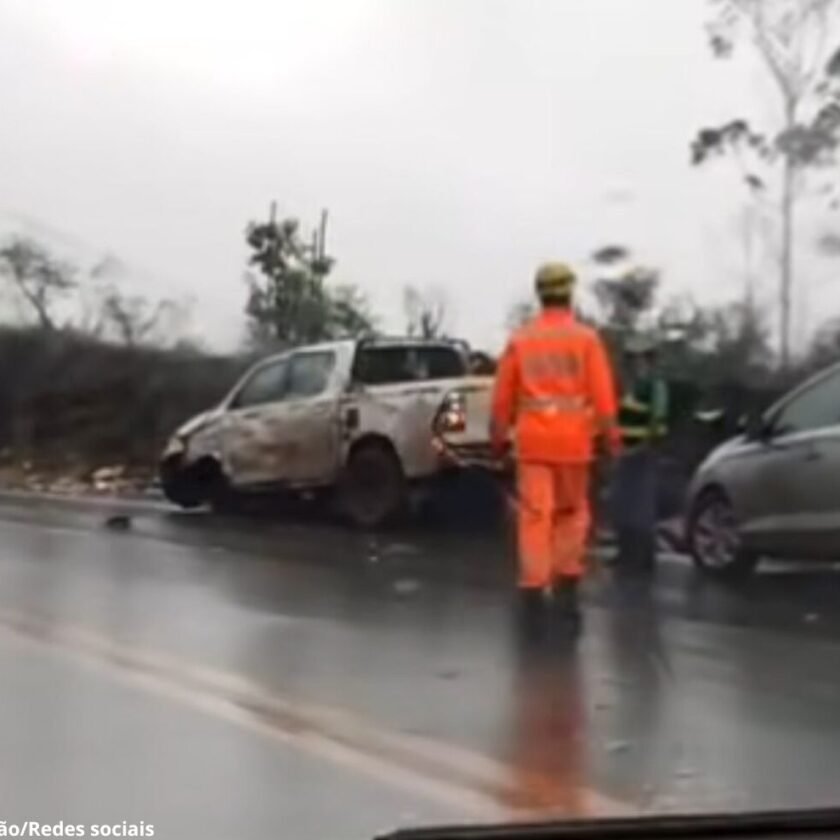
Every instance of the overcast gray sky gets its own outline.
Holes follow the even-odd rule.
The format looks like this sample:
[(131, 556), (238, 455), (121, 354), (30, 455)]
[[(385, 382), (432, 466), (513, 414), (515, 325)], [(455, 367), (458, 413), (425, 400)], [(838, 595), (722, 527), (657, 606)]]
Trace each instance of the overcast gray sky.
[(477, 343), (495, 347), (502, 339), (505, 311), (529, 291), (535, 264), (550, 257), (580, 262), (598, 245), (614, 240), (632, 245), (645, 260), (663, 267), (670, 291), (690, 289), (701, 299), (722, 299), (738, 257), (732, 226), (743, 195), (722, 173), (695, 172), (688, 165), (688, 144), (696, 128), (756, 108), (773, 108), (749, 64), (714, 62), (706, 47), (702, 23), (708, 10), (703, 0), (107, 0), (0, 0), (0, 231), (23, 227), (91, 256), (108, 250), (122, 257), (148, 292), (196, 298), (196, 319), (217, 347), (232, 347), (242, 334), (244, 224), (277, 200), (281, 211), (315, 223), (321, 206), (330, 208), (329, 248), (338, 260), (335, 278), (362, 286), (392, 332), (401, 328), (404, 284), (443, 286), (451, 299), (453, 329)]

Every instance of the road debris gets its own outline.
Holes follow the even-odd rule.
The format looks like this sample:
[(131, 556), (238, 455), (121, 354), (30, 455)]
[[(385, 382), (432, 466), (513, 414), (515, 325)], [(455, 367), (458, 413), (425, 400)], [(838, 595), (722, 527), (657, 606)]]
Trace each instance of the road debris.
[(92, 473), (91, 477), (93, 488), (101, 492), (114, 489), (125, 473), (125, 467), (120, 465), (101, 467), (97, 469)]
[(120, 514), (109, 516), (105, 521), (105, 525), (108, 529), (116, 531), (129, 531), (132, 525), (132, 520), (128, 515)]

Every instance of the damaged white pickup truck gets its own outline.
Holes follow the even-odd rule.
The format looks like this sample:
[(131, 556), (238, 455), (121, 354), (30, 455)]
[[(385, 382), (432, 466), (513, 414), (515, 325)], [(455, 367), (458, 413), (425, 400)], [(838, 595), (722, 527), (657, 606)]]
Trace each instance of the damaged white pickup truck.
[[(263, 360), (246, 373), (220, 405), (184, 424), (172, 437), (163, 454), (160, 467), (162, 487), (169, 500), (185, 508), (222, 504), (235, 493), (335, 488), (341, 511), (358, 524), (372, 526), (382, 523), (406, 505), (409, 488), (436, 475), (452, 464), (433, 446), (432, 422), (452, 394), (487, 385), (486, 377), (470, 378), (467, 347), (455, 342), (439, 341), (373, 339), (357, 341), (343, 341), (298, 349)], [(457, 417), (450, 431), (459, 432)]]

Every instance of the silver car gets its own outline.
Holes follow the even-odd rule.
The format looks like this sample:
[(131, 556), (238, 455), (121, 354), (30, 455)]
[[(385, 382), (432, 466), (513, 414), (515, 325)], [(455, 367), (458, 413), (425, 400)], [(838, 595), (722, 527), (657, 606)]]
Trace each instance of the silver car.
[(791, 560), (840, 560), (840, 367), (840, 363), (816, 375), (777, 402), (768, 411), (748, 424), (745, 433), (715, 449), (699, 468), (691, 484), (688, 498), (687, 541), (695, 562), (702, 570), (722, 576), (735, 576), (751, 572), (763, 557)]

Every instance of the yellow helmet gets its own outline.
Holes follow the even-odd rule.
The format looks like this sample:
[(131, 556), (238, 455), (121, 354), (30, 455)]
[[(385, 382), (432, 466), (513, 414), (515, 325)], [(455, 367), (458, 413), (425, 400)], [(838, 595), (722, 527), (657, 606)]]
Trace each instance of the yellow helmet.
[(552, 262), (541, 265), (537, 272), (535, 279), (536, 292), (541, 298), (547, 296), (569, 294), (575, 285), (576, 276), (573, 270), (566, 264), (559, 262)]

